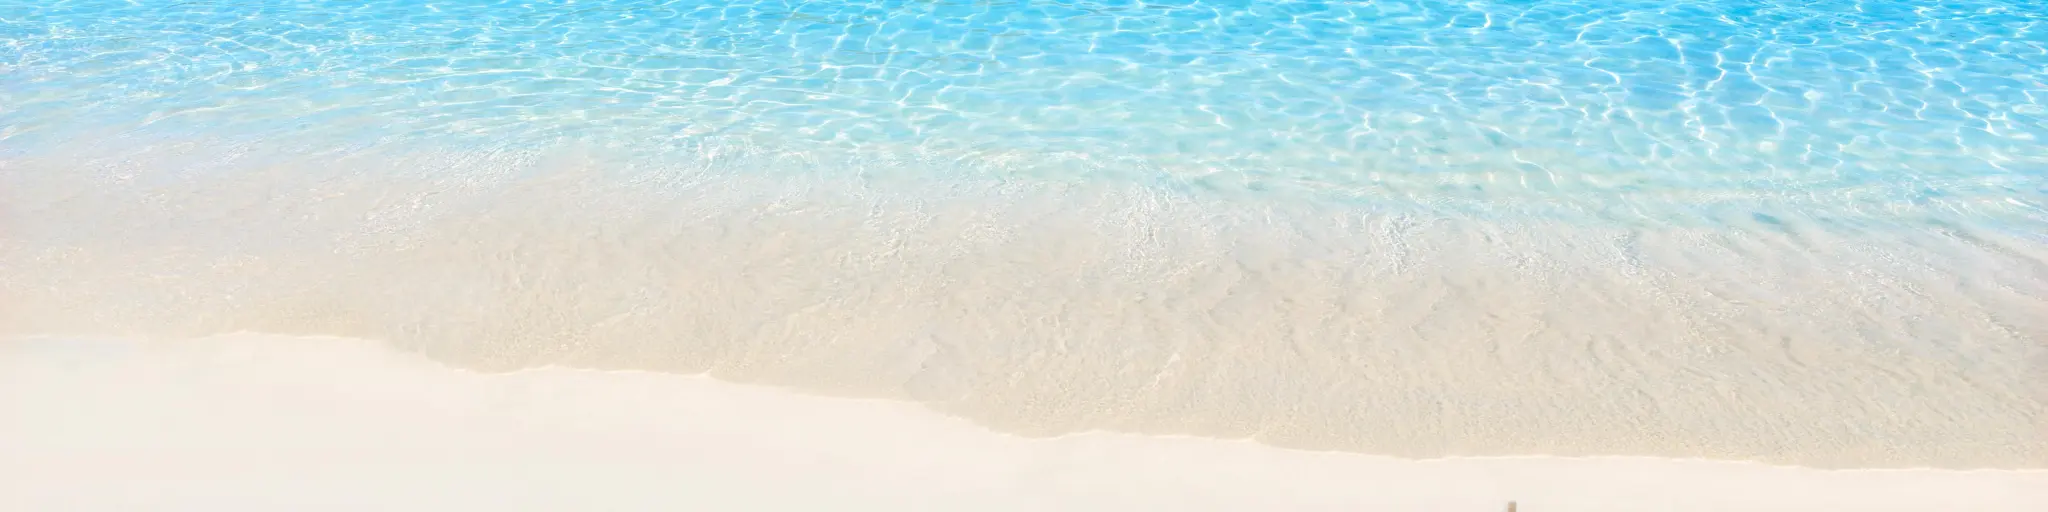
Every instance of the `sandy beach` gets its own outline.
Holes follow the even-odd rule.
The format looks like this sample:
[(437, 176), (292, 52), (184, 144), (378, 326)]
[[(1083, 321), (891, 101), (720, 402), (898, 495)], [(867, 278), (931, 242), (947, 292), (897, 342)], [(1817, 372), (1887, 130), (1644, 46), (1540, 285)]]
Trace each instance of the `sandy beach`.
[(2048, 471), (1856, 470), (1828, 471), (1737, 462), (1617, 457), (1581, 458), (1518, 457), (1411, 460), (1347, 453), (1293, 451), (1240, 441), (1095, 433), (1033, 439), (1001, 434), (903, 402), (822, 397), (682, 375), (547, 369), (491, 374), (454, 370), (360, 340), (244, 335), (192, 340), (143, 342), (26, 337), (0, 343), (0, 468), (0, 508), (25, 511), (154, 510), (1324, 510), (1501, 511), (1513, 500), (1521, 511), (2035, 511), (2048, 509)]
[(1622, 1), (806, 0), (0, 0), (0, 512), (678, 510), (1625, 512), (2048, 512), (2048, 38), (2041, 0)]

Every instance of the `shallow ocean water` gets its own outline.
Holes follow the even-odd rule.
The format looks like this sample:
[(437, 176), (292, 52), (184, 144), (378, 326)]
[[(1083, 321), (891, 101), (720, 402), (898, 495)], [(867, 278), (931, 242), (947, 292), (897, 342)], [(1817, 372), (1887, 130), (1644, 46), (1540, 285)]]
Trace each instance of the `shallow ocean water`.
[(2048, 467), (2048, 134), (2048, 13), (2030, 2), (1022, 2), (0, 1), (0, 301), (0, 332), (191, 336), (238, 330), (376, 338), (456, 364), (497, 370), (551, 364), (678, 371), (834, 393), (909, 399), (1007, 431), (1045, 435), (1093, 429), (1253, 438), (1282, 445), (1405, 455), (1612, 454), (1752, 459), (1826, 466)]

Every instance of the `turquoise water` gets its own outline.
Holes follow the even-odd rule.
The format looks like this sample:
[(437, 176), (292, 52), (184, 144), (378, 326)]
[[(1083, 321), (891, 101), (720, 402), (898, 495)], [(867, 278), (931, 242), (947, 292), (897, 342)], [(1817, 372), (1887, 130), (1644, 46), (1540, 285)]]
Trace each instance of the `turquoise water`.
[(464, 138), (481, 145), (519, 145), (573, 136), (658, 148), (717, 138), (789, 151), (862, 150), (973, 160), (1010, 152), (1005, 172), (1097, 174), (1222, 190), (1299, 192), (1367, 201), (1453, 202), (1472, 207), (1539, 204), (1582, 210), (1731, 208), (1769, 209), (1771, 215), (1890, 215), (1925, 212), (2042, 218), (2048, 195), (2048, 36), (2040, 6), (2012, 0), (1947, 2), (1172, 2), (512, 2), (407, 0), (358, 2), (13, 1), (0, 8), (1, 124), (14, 150), (87, 126), (370, 140)]
[(1830, 466), (2048, 467), (2048, 124), (2048, 9), (2026, 1), (1433, 2), (627, 1), (0, 1), (0, 301), (0, 333), (80, 332), (168, 338), (243, 330), (375, 338), (468, 367), (503, 369), (555, 364), (697, 373), (823, 392), (915, 400), (1005, 431), (1039, 435), (1099, 429), (1244, 438), (1291, 446), (1417, 456), (1531, 454), (1718, 457)]

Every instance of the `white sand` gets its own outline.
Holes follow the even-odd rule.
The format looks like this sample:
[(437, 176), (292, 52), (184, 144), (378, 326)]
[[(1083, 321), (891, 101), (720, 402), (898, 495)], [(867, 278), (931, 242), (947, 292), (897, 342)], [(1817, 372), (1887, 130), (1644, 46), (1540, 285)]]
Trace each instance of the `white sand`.
[(1523, 512), (1685, 510), (2048, 511), (2048, 471), (1820, 470), (1745, 463), (1637, 458), (1491, 458), (1420, 460), (1284, 450), (1246, 442), (1093, 433), (1033, 440), (1000, 434), (905, 403), (818, 397), (687, 376), (549, 369), (487, 375), (455, 370), (366, 342), (239, 335), (195, 341), (142, 343), (35, 338), (0, 343), (0, 510), (868, 510), (1384, 510), (1499, 511), (1515, 499)]
[(950, 169), (709, 152), (643, 158), (571, 147), (502, 152), (383, 148), (324, 159), (272, 146), (264, 158), (196, 142), (131, 150), (117, 144), (0, 162), (0, 336), (58, 334), (162, 339), (254, 332), (370, 338), (459, 368), (497, 370), (553, 366), (698, 374), (822, 393), (915, 401), (1003, 432), (1040, 437), (1098, 430), (1256, 440), (1273, 445), (1407, 456), (1617, 455), (1748, 460), (1826, 468), (2048, 468), (2048, 238), (1967, 223), (1752, 221), (1748, 212), (1710, 222), (1635, 221), (1534, 215), (1385, 210), (1361, 205), (1192, 194), (1121, 182), (976, 179)]

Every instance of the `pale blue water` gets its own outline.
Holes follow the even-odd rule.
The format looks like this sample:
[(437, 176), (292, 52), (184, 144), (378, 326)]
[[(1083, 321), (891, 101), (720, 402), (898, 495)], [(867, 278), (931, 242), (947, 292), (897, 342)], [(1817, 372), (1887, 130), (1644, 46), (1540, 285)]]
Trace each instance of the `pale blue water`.
[(1830, 466), (2048, 467), (2048, 178), (2048, 8), (2036, 0), (1324, 2), (201, 0), (0, 0), (0, 333), (178, 337), (245, 331), (372, 338), (477, 369), (562, 365), (685, 372), (836, 393), (912, 400), (1010, 432), (1050, 434), (1100, 429), (1209, 436), (1410, 456), (1555, 454), (1710, 457)]
[(486, 146), (514, 146), (570, 136), (659, 149), (715, 137), (788, 150), (850, 149), (965, 159), (1014, 151), (1002, 167), (1087, 179), (1087, 174), (1223, 190), (1299, 192), (1370, 201), (1458, 202), (1480, 208), (1528, 203), (1592, 210), (1644, 209), (1675, 214), (1713, 207), (1812, 216), (1922, 214), (2041, 219), (2048, 200), (2048, 14), (2028, 1), (1382, 2), (974, 2), (324, 1), (9, 1), (0, 11), (0, 143), (27, 151), (73, 131), (106, 128), (351, 140), (442, 139)]

